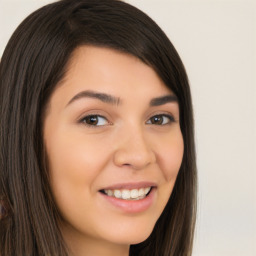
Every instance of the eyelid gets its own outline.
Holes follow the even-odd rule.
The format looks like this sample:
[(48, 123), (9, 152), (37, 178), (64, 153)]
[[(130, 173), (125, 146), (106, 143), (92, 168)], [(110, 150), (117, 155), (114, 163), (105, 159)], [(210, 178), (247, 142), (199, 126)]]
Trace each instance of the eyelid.
[[(78, 119), (78, 123), (86, 126), (90, 128), (100, 128), (105, 127), (109, 125), (113, 125), (113, 123), (111, 122), (109, 117), (108, 116), (107, 118), (108, 114), (103, 113), (103, 115), (101, 110), (95, 110), (87, 113), (85, 113), (79, 118)], [(169, 112), (162, 112), (158, 111), (154, 113), (153, 113), (147, 118), (145, 123), (148, 124), (156, 126), (161, 126), (170, 125), (175, 122), (179, 122), (178, 121), (177, 117), (175, 120), (175, 115)], [(105, 119), (107, 123), (102, 125), (94, 124), (96, 125), (91, 124), (87, 124), (84, 120), (86, 120), (84, 119), (91, 116), (96, 116), (100, 118), (104, 118)], [(158, 124), (150, 123), (151, 120), (150, 119), (157, 116), (160, 116), (168, 118), (169, 120), (167, 123), (163, 124)]]
[[(78, 119), (78, 123), (86, 126), (90, 128), (98, 128), (107, 126), (112, 124), (107, 117), (103, 115), (98, 113), (99, 112), (93, 112), (86, 114), (82, 115), (82, 117)], [(106, 120), (107, 124), (99, 125), (87, 124), (84, 120), (89, 117), (93, 117), (94, 116), (100, 118), (102, 118)]]
[(88, 116), (99, 116), (104, 118), (108, 120), (110, 119), (110, 118), (109, 114), (101, 109), (96, 109), (96, 108), (94, 109), (89, 109), (81, 111), (81, 112), (77, 118), (77, 122), (79, 122), (83, 119)]
[(174, 122), (178, 122), (179, 119), (178, 118), (175, 114), (168, 111), (157, 111), (153, 113), (152, 113), (147, 117), (147, 121), (146, 122), (152, 118), (156, 116), (163, 116), (169, 118), (171, 123)]

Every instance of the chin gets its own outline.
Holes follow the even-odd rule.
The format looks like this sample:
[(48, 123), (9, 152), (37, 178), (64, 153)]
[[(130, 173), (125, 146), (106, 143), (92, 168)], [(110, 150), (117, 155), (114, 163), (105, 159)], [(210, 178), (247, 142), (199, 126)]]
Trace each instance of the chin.
[(145, 227), (138, 225), (133, 225), (126, 229), (123, 227), (118, 230), (116, 230), (117, 232), (110, 234), (107, 235), (109, 241), (113, 242), (117, 244), (129, 244), (129, 245), (133, 244), (137, 244), (142, 242), (146, 240), (151, 234), (153, 230), (154, 226), (150, 225), (144, 226)]

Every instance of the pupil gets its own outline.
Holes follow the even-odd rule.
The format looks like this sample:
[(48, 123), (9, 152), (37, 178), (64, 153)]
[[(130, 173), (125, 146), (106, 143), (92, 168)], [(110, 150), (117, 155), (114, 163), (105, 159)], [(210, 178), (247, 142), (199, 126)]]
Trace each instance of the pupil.
[(88, 124), (92, 125), (96, 125), (98, 122), (98, 118), (95, 116), (91, 116), (87, 117), (87, 120), (86, 120)]
[(152, 123), (157, 124), (162, 124), (163, 122), (163, 117), (159, 116), (156, 116), (152, 118)]

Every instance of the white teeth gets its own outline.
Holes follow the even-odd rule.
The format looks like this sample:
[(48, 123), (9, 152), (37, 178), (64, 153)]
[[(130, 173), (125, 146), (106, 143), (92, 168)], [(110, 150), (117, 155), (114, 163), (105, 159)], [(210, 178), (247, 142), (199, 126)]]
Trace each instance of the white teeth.
[(144, 188), (140, 188), (138, 192), (139, 196), (143, 196), (144, 194)]
[(137, 200), (145, 198), (149, 191), (150, 191), (151, 187), (147, 187), (147, 188), (134, 189), (130, 190), (126, 189), (121, 190), (115, 189), (117, 190), (113, 190), (107, 189), (109, 190), (104, 190), (104, 193), (109, 196), (114, 196), (112, 197), (120, 198), (124, 200)]
[(105, 191), (108, 196), (113, 196), (113, 191), (111, 190), (107, 190)]
[(150, 186), (149, 188), (145, 188), (144, 193), (147, 194), (150, 190)]
[(114, 190), (114, 197), (119, 198), (123, 197), (122, 196), (122, 192), (119, 190)]
[(132, 191), (131, 189), (130, 197), (134, 199), (138, 197), (139, 195), (139, 191), (137, 189), (133, 189)]
[(123, 190), (122, 193), (122, 199), (130, 199), (130, 191), (128, 190)]

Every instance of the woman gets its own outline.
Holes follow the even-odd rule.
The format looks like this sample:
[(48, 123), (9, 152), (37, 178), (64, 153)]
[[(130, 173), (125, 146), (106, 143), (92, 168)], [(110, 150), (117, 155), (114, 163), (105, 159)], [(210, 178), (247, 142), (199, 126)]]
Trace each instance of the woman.
[(2, 256), (20, 255), (191, 255), (195, 220), (196, 192), (196, 174), (192, 106), (188, 81), (184, 67), (175, 49), (163, 32), (149, 17), (137, 9), (123, 2), (115, 0), (62, 0), (39, 9), (22, 22), (11, 38), (2, 57), (0, 69), (0, 113), (1, 117), (0, 132), (1, 155), (0, 164), (1, 189), (0, 252)]

